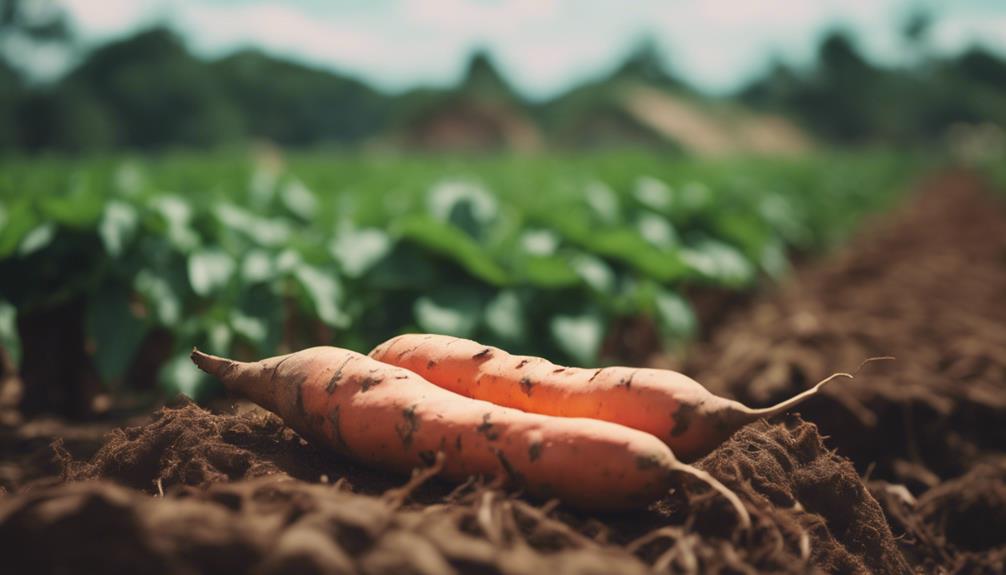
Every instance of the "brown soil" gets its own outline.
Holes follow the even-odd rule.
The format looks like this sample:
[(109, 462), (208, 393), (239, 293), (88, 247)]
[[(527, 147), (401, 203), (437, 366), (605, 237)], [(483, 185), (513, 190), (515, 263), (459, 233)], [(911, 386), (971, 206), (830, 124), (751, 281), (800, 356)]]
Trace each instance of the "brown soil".
[(897, 355), (897, 362), (869, 365), (855, 380), (837, 383), (801, 409), (807, 422), (793, 415), (748, 426), (698, 464), (740, 494), (753, 517), (754, 529), (742, 533), (728, 504), (697, 482), (638, 513), (592, 516), (502, 490), (488, 478), (453, 487), (419, 472), (411, 479), (374, 472), (305, 442), (273, 416), (247, 406), (209, 411), (183, 400), (121, 430), (104, 423), (70, 427), (45, 419), (0, 429), (0, 520), (0, 551), (6, 572), (303, 573), (814, 573), (1006, 572), (1006, 434), (1001, 427), (1006, 401), (1006, 212), (965, 177), (955, 176), (934, 182), (845, 251), (802, 272), (785, 288), (732, 315), (711, 339), (690, 354), (685, 369), (719, 393), (765, 405), (835, 371), (852, 369), (866, 356)]
[(867, 231), (847, 249), (821, 265), (804, 270), (777, 293), (759, 301), (721, 326), (715, 335), (680, 367), (715, 392), (755, 405), (770, 404), (838, 370), (852, 370), (866, 356), (894, 355), (897, 361), (871, 364), (854, 381), (842, 380), (799, 409), (805, 418), (816, 423), (829, 444), (853, 461), (885, 508), (905, 557), (925, 571), (1006, 572), (1006, 336), (1006, 209), (1001, 198), (983, 191), (979, 182), (964, 175), (949, 175), (929, 183), (906, 206)]

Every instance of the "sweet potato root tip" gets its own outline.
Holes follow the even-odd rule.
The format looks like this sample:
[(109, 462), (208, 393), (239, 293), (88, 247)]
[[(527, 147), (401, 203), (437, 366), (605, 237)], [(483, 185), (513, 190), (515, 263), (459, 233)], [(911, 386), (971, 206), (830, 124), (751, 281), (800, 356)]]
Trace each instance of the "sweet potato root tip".
[(770, 407), (756, 409), (746, 408), (745, 413), (750, 416), (751, 421), (771, 417), (785, 412), (795, 407), (808, 399), (817, 395), (826, 385), (839, 378), (854, 379), (865, 366), (873, 362), (895, 360), (894, 356), (882, 356), (880, 357), (872, 357), (865, 360), (851, 373), (843, 372), (836, 372), (823, 379), (810, 388), (790, 398)]
[(204, 353), (193, 347), (190, 358), (199, 369), (211, 375), (218, 376), (222, 374), (226, 368), (231, 368), (235, 363), (231, 360)]

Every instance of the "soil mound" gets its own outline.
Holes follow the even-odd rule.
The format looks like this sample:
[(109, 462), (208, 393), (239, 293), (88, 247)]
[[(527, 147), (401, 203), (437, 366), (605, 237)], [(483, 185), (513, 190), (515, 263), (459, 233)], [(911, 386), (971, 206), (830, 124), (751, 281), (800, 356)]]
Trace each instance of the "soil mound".
[[(961, 569), (970, 572), (1006, 572), (1002, 551), (1003, 461), (1006, 457), (1006, 282), (1006, 209), (1001, 199), (985, 192), (976, 179), (952, 174), (925, 186), (904, 208), (887, 217), (836, 256), (798, 274), (779, 293), (763, 298), (724, 324), (681, 368), (718, 394), (734, 397), (754, 406), (771, 404), (838, 370), (852, 370), (864, 357), (894, 355), (898, 361), (869, 364), (855, 380), (837, 382), (799, 409), (818, 426), (838, 452), (851, 458), (859, 472), (875, 480), (870, 484), (885, 508), (905, 555), (924, 571)], [(970, 571), (962, 566), (984, 566)]]
[(803, 573), (814, 568), (829, 572), (909, 573), (880, 508), (849, 463), (826, 448), (814, 426), (794, 417), (774, 426), (764, 422), (747, 427), (699, 464), (739, 493), (753, 515), (754, 530), (740, 533), (730, 506), (697, 481), (643, 512), (594, 517), (566, 509), (553, 502), (530, 502), (478, 480), (455, 489), (419, 474), (403, 487), (385, 488), (406, 479), (384, 476), (382, 484), (339, 456), (306, 444), (274, 416), (255, 410), (239, 414), (214, 414), (186, 401), (156, 413), (147, 424), (113, 432), (90, 462), (75, 461), (57, 444), (57, 454), (63, 463), (65, 484), (34, 489), (0, 500), (0, 548), (19, 568), (57, 572), (67, 567), (129, 572), (138, 564), (156, 565), (166, 573), (192, 572), (443, 573), (558, 573), (729, 572)]

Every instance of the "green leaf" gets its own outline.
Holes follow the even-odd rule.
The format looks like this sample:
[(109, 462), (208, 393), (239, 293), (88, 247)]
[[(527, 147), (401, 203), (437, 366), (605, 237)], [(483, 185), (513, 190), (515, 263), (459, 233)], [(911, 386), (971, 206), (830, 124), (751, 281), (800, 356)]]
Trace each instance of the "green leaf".
[(106, 205), (98, 231), (107, 252), (113, 257), (117, 257), (121, 255), (128, 241), (132, 238), (139, 223), (139, 217), (135, 209), (131, 205), (113, 200)]
[(55, 236), (56, 226), (50, 222), (46, 222), (36, 227), (26, 234), (21, 241), (18, 251), (18, 255), (22, 257), (26, 256), (43, 249), (49, 245)]
[(695, 335), (698, 325), (697, 319), (689, 303), (677, 293), (664, 290), (659, 290), (656, 295), (655, 300), (656, 316), (659, 326), (666, 336), (674, 338), (687, 338)]
[(336, 258), (345, 274), (350, 277), (357, 278), (363, 275), (390, 252), (392, 247), (392, 242), (385, 232), (376, 228), (355, 230), (348, 230), (341, 233), (333, 240), (330, 246), (330, 252)]
[(665, 250), (659, 249), (650, 244), (637, 233), (628, 229), (597, 231), (587, 242), (587, 247), (596, 253), (624, 261), (646, 275), (663, 282), (673, 281), (685, 277), (688, 269), (682, 263), (679, 253), (675, 250)]
[(232, 257), (222, 251), (210, 249), (198, 251), (191, 254), (188, 259), (188, 273), (190, 285), (195, 293), (200, 296), (205, 297), (226, 285), (234, 273), (236, 265)]
[(14, 204), (6, 215), (6, 223), (0, 227), (0, 259), (6, 258), (18, 249), (26, 235), (35, 228), (38, 221), (27, 202), (20, 202)]
[(14, 366), (20, 365), (21, 350), (20, 339), (18, 334), (16, 321), (17, 313), (16, 308), (11, 304), (5, 301), (0, 300), (0, 348), (6, 351)]
[(783, 244), (779, 241), (770, 241), (765, 244), (760, 255), (759, 262), (763, 270), (771, 277), (775, 279), (780, 279), (789, 271), (790, 267)]
[(196, 248), (200, 242), (198, 234), (191, 228), (192, 208), (183, 198), (173, 195), (166, 195), (156, 198), (151, 204), (152, 208), (163, 218), (167, 225), (167, 233), (169, 240), (175, 247), (184, 252), (188, 252)]
[(647, 213), (641, 215), (637, 220), (637, 228), (641, 236), (648, 242), (658, 248), (669, 248), (678, 245), (678, 236), (672, 225), (665, 218), (653, 213)]
[(52, 221), (65, 227), (79, 229), (86, 229), (93, 226), (96, 221), (101, 217), (103, 205), (103, 199), (94, 194), (82, 190), (67, 196), (46, 197), (39, 203), (43, 216)]
[(558, 256), (530, 256), (521, 260), (519, 270), (524, 279), (531, 285), (548, 289), (557, 289), (579, 285), (583, 282), (581, 278), (566, 260)]
[(775, 232), (783, 236), (786, 240), (797, 243), (805, 242), (811, 234), (806, 225), (806, 218), (801, 216), (786, 199), (775, 193), (771, 193), (759, 202), (758, 212)]
[(306, 264), (300, 264), (295, 270), (294, 275), (304, 289), (319, 319), (326, 324), (338, 328), (349, 327), (350, 319), (340, 306), (342, 299), (342, 285), (336, 277), (317, 268)]
[(419, 297), (414, 305), (414, 312), (417, 324), (424, 332), (452, 335), (458, 337), (472, 337), (483, 313), (484, 299), (474, 290), (455, 287), (449, 287), (438, 291), (432, 295)]
[(207, 331), (208, 348), (211, 353), (219, 355), (229, 355), (234, 334), (229, 325), (222, 323), (213, 323)]
[(431, 265), (428, 255), (423, 252), (420, 246), (399, 242), (393, 246), (388, 256), (377, 262), (366, 276), (366, 283), (369, 289), (384, 291), (413, 290), (435, 289), (438, 284), (438, 276), (435, 265)]
[(255, 168), (251, 176), (248, 189), (252, 205), (260, 209), (266, 208), (272, 202), (276, 192), (277, 178), (277, 174), (275, 170), (266, 167), (261, 164), (256, 164)]
[(584, 366), (592, 365), (596, 363), (604, 335), (604, 320), (600, 313), (593, 309), (576, 314), (565, 314), (554, 317), (550, 322), (549, 326), (551, 334), (559, 348), (571, 357), (577, 365)]
[(181, 318), (181, 302), (176, 291), (167, 280), (148, 270), (141, 270), (137, 275), (134, 281), (134, 288), (143, 298), (146, 304), (152, 308), (159, 323), (165, 326), (176, 326)]
[(251, 283), (259, 283), (273, 278), (275, 274), (275, 269), (273, 261), (268, 253), (263, 250), (257, 249), (247, 252), (241, 266), (241, 279), (246, 282)]
[(673, 205), (673, 196), (671, 188), (665, 183), (653, 177), (647, 176), (642, 176), (637, 180), (633, 189), (633, 195), (640, 203), (655, 211), (662, 213), (668, 213)]
[(260, 217), (232, 204), (222, 203), (216, 206), (214, 213), (217, 219), (228, 228), (239, 232), (260, 246), (274, 247), (282, 245), (288, 241), (292, 233), (290, 225), (281, 219)]
[(600, 293), (609, 294), (614, 290), (615, 284), (615, 274), (607, 264), (601, 259), (588, 254), (580, 254), (571, 259), (571, 266), (591, 288)]
[(180, 393), (194, 399), (198, 399), (200, 392), (206, 385), (209, 378), (193, 364), (187, 352), (174, 357), (163, 366), (160, 372), (160, 382), (162, 387), (171, 395)]
[(303, 263), (303, 259), (300, 254), (289, 248), (282, 251), (276, 259), (275, 267), (278, 272), (283, 273), (294, 273)]
[(232, 310), (230, 317), (230, 325), (234, 333), (260, 346), (265, 344), (268, 337), (268, 327), (265, 321), (259, 318), (244, 314), (239, 310)]
[(482, 229), (490, 223), (497, 216), (498, 206), (496, 198), (480, 184), (462, 180), (443, 180), (433, 185), (428, 194), (428, 205), (430, 213), (440, 221), (454, 224), (473, 237), (481, 236)]
[(129, 292), (125, 289), (115, 286), (108, 286), (95, 292), (88, 301), (87, 314), (85, 322), (90, 341), (94, 346), (94, 361), (102, 380), (106, 382), (117, 380), (125, 373), (147, 331), (147, 324), (135, 315), (130, 305)]
[(719, 281), (729, 286), (740, 286), (752, 281), (754, 277), (754, 269), (752, 265), (738, 250), (727, 244), (714, 240), (705, 240), (681, 251), (681, 257), (690, 267), (705, 277)]
[(467, 234), (449, 225), (425, 216), (415, 216), (401, 220), (397, 227), (397, 233), (402, 237), (410, 239), (426, 248), (452, 260), (477, 278), (497, 286), (505, 286), (508, 282), (507, 273), (493, 261), (489, 254)]
[(511, 290), (503, 290), (486, 305), (485, 314), (485, 322), (486, 326), (492, 334), (508, 342), (521, 343), (525, 341), (527, 336), (527, 328), (525, 318), (526, 313), (520, 300), (516, 293)]
[(135, 162), (123, 162), (115, 169), (114, 180), (115, 189), (124, 196), (129, 197), (135, 197), (141, 190), (145, 183), (145, 177), (140, 167)]
[(317, 200), (314, 194), (299, 180), (291, 180), (283, 189), (281, 193), (281, 201), (290, 211), (304, 220), (310, 221), (314, 218), (317, 207)]
[(615, 223), (620, 219), (621, 213), (618, 198), (611, 188), (604, 183), (595, 181), (588, 184), (584, 193), (587, 204), (597, 219), (606, 223)]
[(690, 213), (702, 211), (710, 207), (714, 199), (714, 195), (708, 186), (700, 182), (693, 181), (688, 183), (681, 189), (680, 196), (681, 201), (680, 203), (683, 210)]
[(550, 230), (538, 229), (525, 231), (520, 238), (520, 245), (525, 253), (541, 256), (548, 256), (554, 254), (559, 246), (560, 240), (557, 234)]
[(258, 353), (265, 356), (275, 355), (279, 343), (283, 336), (283, 328), (286, 312), (284, 308), (284, 296), (281, 291), (268, 284), (251, 285), (239, 294), (237, 301), (232, 304), (229, 323), (236, 336), (253, 345)]

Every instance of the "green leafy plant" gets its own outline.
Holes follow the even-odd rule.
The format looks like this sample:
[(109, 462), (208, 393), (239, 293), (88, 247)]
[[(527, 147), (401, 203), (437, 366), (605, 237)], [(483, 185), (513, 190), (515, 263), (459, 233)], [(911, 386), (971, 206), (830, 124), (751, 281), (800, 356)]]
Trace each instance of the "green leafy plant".
[(118, 381), (153, 330), (170, 332), (173, 347), (161, 379), (173, 389), (197, 394), (202, 381), (180, 360), (195, 343), (219, 354), (267, 355), (303, 345), (331, 343), (364, 350), (399, 331), (420, 330), (472, 337), (575, 364), (596, 364), (605, 335), (618, 317), (649, 316), (672, 346), (694, 336), (700, 328), (683, 290), (690, 285), (744, 290), (787, 273), (789, 254), (823, 249), (846, 236), (863, 214), (883, 208), (895, 198), (914, 162), (892, 154), (826, 155), (797, 159), (670, 160), (657, 154), (619, 153), (550, 157), (443, 158), (356, 156), (316, 152), (291, 155), (284, 169), (269, 168), (237, 154), (201, 156), (178, 154), (152, 158), (37, 159), (0, 162), (0, 343), (18, 354), (14, 317), (76, 299), (86, 302), (84, 328), (96, 368), (105, 381)]

